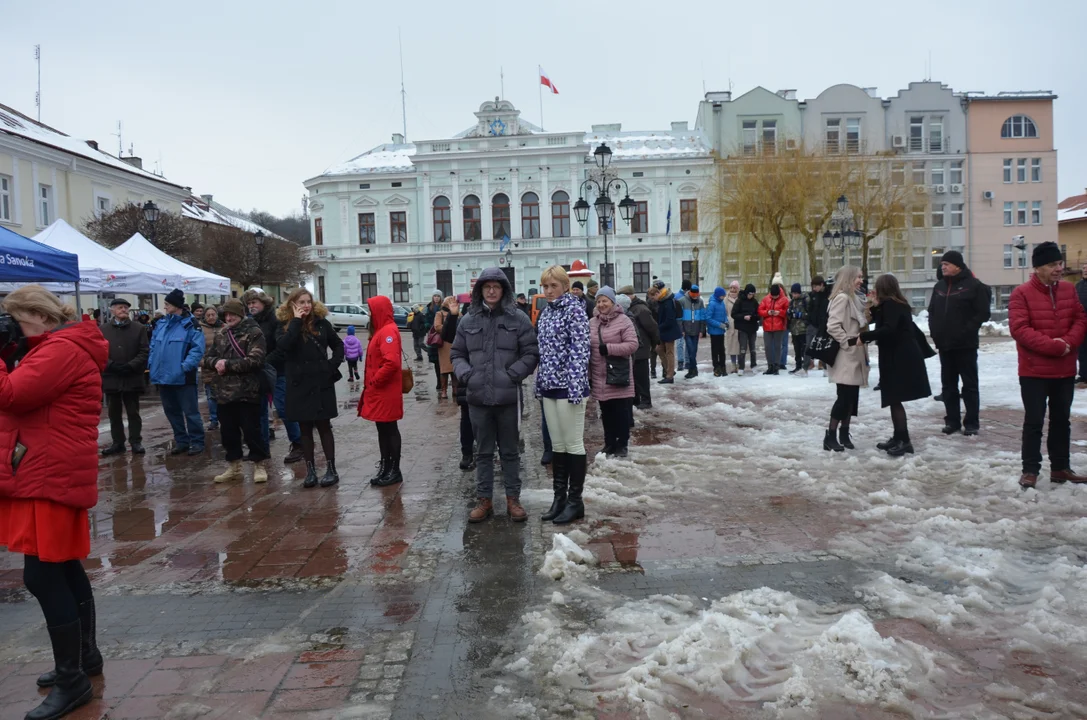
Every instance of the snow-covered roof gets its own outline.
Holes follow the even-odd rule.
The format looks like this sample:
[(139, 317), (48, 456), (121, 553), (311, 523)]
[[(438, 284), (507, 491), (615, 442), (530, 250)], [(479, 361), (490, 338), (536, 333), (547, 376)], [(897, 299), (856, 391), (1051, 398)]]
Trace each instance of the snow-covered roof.
[(1069, 197), (1059, 203), (1058, 208), (1058, 222), (1074, 221), (1081, 220), (1087, 220), (1087, 193)]
[(279, 235), (260, 225), (213, 201), (209, 201), (193, 195), (182, 203), (182, 216), (188, 218), (205, 222), (230, 226), (255, 235), (259, 230), (267, 237), (284, 239)]
[(416, 152), (416, 146), (412, 143), (397, 144), (387, 143), (376, 147), (343, 163), (332, 166), (322, 173), (323, 176), (354, 174), (411, 172), (414, 168), (411, 158)]
[(612, 151), (612, 160), (651, 160), (685, 158), (710, 158), (710, 147), (702, 133), (697, 131), (670, 132), (666, 131), (650, 131), (648, 132), (620, 132), (586, 133), (584, 140), (590, 155), (601, 142), (606, 143)]
[(160, 176), (138, 168), (90, 145), (87, 141), (71, 137), (55, 129), (40, 123), (7, 106), (0, 104), (0, 132), (19, 137), (44, 145), (149, 179), (177, 187), (182, 187)]

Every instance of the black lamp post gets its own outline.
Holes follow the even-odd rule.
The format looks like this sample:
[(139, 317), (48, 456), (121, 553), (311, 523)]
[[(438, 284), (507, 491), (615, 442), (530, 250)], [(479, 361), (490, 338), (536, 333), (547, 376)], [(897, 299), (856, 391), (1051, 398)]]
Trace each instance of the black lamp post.
[(264, 231), (258, 230), (255, 234), (254, 238), (258, 251), (258, 285), (261, 285), (263, 281), (263, 250), (265, 239)]
[(155, 227), (160, 214), (159, 208), (149, 199), (145, 204), (142, 209), (143, 218), (148, 224), (150, 228), (150, 241), (154, 244), (155, 238)]
[[(848, 200), (844, 194), (836, 200), (836, 211), (832, 213), (828, 228), (822, 236), (825, 248), (832, 249), (858, 248), (862, 246), (863, 236), (855, 227), (854, 217), (848, 206)], [(864, 278), (865, 288), (868, 284), (867, 273)]]
[[(593, 152), (596, 167), (582, 184), (577, 201), (574, 206), (575, 216), (580, 225), (584, 226), (588, 220), (590, 207), (594, 207), (601, 222), (604, 241), (604, 268), (607, 275), (604, 279), (604, 284), (614, 284), (615, 280), (609, 262), (608, 231), (615, 214), (615, 204), (609, 194), (609, 189), (617, 193), (622, 189), (625, 197), (618, 203), (620, 217), (629, 225), (637, 205), (629, 196), (629, 188), (625, 180), (619, 178), (617, 172), (610, 169), (612, 151), (605, 143), (601, 143)], [(588, 189), (595, 189), (597, 197), (592, 206), (584, 199)]]
[(1017, 235), (1012, 238), (1016, 241), (1013, 247), (1019, 251), (1019, 257), (1015, 258), (1021, 269), (1021, 284), (1026, 284), (1026, 266), (1025, 259), (1023, 256), (1027, 248), (1027, 243), (1024, 235)]

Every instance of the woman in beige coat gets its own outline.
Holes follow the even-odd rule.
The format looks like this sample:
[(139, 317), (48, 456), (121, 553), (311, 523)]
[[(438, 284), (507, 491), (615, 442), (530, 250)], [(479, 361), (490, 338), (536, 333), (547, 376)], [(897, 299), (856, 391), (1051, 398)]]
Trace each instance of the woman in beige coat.
[(841, 345), (834, 363), (827, 371), (829, 382), (835, 383), (837, 388), (837, 398), (831, 410), (830, 423), (824, 439), (824, 450), (840, 452), (847, 448), (854, 449), (849, 433), (850, 419), (858, 414), (859, 389), (867, 386), (869, 367), (866, 347), (858, 338), (867, 327), (862, 299), (856, 295), (863, 281), (860, 269), (853, 266), (844, 266), (837, 272), (829, 305), (826, 332)]
[[(732, 373), (738, 373), (738, 357), (740, 353), (739, 342), (739, 331), (736, 329), (735, 324), (730, 322), (727, 330), (725, 334), (725, 352), (731, 363), (729, 370)], [(740, 285), (738, 281), (731, 281), (724, 301), (728, 319), (732, 317), (733, 306), (739, 297)]]

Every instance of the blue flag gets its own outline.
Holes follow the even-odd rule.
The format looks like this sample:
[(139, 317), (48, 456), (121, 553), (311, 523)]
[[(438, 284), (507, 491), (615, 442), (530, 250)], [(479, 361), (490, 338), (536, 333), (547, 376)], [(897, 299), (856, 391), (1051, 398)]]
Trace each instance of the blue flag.
[(672, 211), (672, 205), (670, 199), (669, 201), (666, 218), (666, 236), (670, 234), (670, 227)]
[(501, 239), (500, 244), (500, 251), (504, 251), (510, 242), (510, 239), (508, 235), (504, 235)]

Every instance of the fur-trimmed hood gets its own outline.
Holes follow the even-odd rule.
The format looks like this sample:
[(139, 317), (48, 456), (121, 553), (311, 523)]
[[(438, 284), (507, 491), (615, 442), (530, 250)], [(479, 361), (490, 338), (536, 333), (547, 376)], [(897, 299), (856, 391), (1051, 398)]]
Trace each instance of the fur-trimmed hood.
[[(276, 319), (281, 322), (284, 326), (288, 325), (294, 317), (294, 312), (288, 303), (284, 302), (276, 311)], [(320, 302), (314, 299), (312, 313), (318, 319), (323, 319), (327, 317), (328, 311), (326, 307)]]

